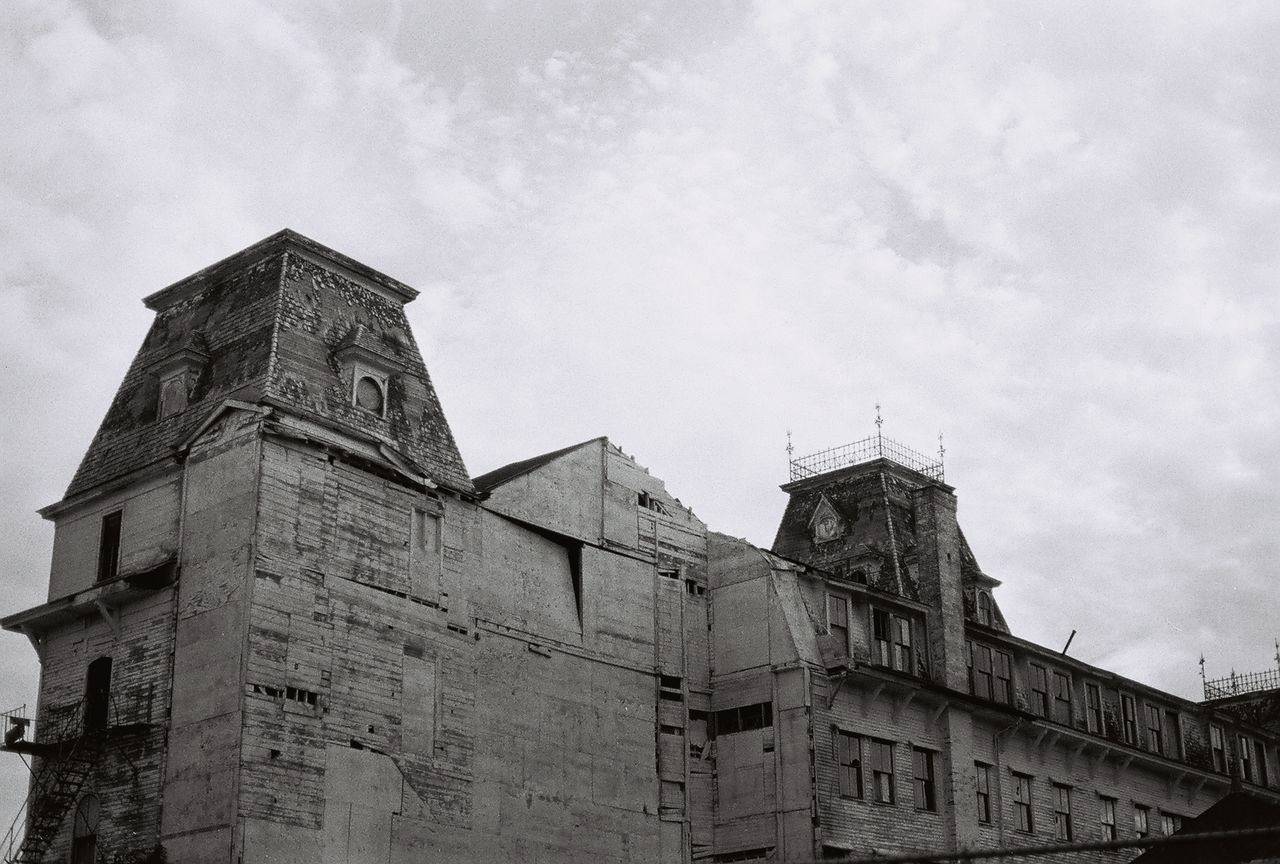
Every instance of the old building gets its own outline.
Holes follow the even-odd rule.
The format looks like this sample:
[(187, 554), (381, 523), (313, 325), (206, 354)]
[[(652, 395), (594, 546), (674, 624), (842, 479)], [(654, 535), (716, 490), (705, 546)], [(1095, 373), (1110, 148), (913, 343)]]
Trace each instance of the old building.
[[(287, 230), (145, 299), (156, 318), (64, 498), (41, 512), (56, 524), (48, 603), (5, 617), (3, 627), (28, 635), (42, 663), (37, 717), (9, 717), (5, 747), (36, 757), (24, 837), (6, 851), (17, 861), (153, 860), (288, 864), (292, 862), (809, 860), (860, 852), (1007, 846), (1171, 830), (1224, 796), (1234, 775), (1258, 795), (1275, 797), (1280, 770), (1276, 733), (1241, 713), (1177, 698), (1014, 637), (956, 520), (956, 498), (934, 463), (879, 437), (793, 463), (785, 513), (772, 551), (712, 531), (610, 439), (597, 438), (472, 478), (465, 467), (403, 313), (412, 288)], [(1091, 853), (1079, 861), (1127, 860), (1134, 853)]]

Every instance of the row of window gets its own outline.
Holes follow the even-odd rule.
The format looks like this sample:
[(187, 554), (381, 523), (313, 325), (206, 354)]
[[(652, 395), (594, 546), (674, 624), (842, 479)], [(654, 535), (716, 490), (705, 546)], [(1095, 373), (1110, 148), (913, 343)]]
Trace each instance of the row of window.
[[(834, 728), (832, 733), (838, 792), (841, 797), (891, 805), (897, 803), (897, 785), (895, 779), (895, 742)], [(935, 768), (936, 751), (912, 745), (911, 749), (913, 806), (919, 811), (937, 811), (937, 792)], [(1015, 828), (1030, 835), (1036, 833), (1035, 777), (1011, 770)], [(1075, 839), (1073, 800), (1078, 791), (1066, 784), (1051, 783), (1055, 839), (1067, 841)], [(975, 761), (976, 806), (978, 822), (992, 824), (994, 810), (991, 791), (993, 766)], [(1099, 837), (1103, 840), (1117, 840), (1117, 798), (1099, 794)], [(1134, 803), (1133, 821), (1135, 836), (1144, 837), (1150, 834), (1151, 808)], [(1181, 827), (1181, 815), (1160, 811), (1161, 833), (1172, 834)]]
[[(1034, 803), (1034, 776), (1012, 771), (1013, 811), (1017, 830), (1031, 834), (1037, 831)], [(1073, 808), (1073, 800), (1079, 792), (1067, 784), (1051, 783), (1052, 793), (1055, 839), (1067, 841), (1077, 839)], [(985, 824), (992, 823), (991, 778), (992, 766), (977, 761), (975, 765), (978, 821)], [(1098, 794), (1098, 838), (1104, 841), (1117, 840), (1117, 798)], [(1145, 805), (1133, 803), (1134, 834), (1140, 838), (1149, 836), (1151, 831), (1151, 808)], [(1182, 815), (1159, 810), (1161, 832), (1167, 836), (1181, 829)]]
[[(837, 773), (839, 794), (843, 797), (855, 799), (867, 799), (877, 803), (894, 804), (897, 799), (894, 760), (895, 742), (863, 736), (840, 729), (833, 729), (833, 742)], [(912, 778), (914, 807), (919, 810), (937, 811), (935, 768), (935, 751), (912, 746)]]
[[(1186, 761), (1186, 755), (1181, 714), (1177, 710), (1155, 702), (1140, 702), (1132, 693), (1117, 692), (1109, 729), (1101, 684), (1089, 681), (1083, 682), (1083, 711), (1077, 714), (1075, 699), (1077, 693), (1070, 674), (1033, 661), (1026, 666), (1028, 710), (1035, 715), (1071, 727), (1082, 727), (1090, 733), (1115, 738), (1130, 746), (1141, 747), (1155, 754)], [(968, 689), (971, 694), (1007, 705), (1015, 704), (1014, 658), (1011, 653), (980, 642), (967, 640)], [(1270, 783), (1265, 742), (1243, 735), (1236, 735), (1235, 756), (1242, 779), (1262, 785)], [(1227, 737), (1222, 727), (1212, 724), (1209, 728), (1212, 769), (1227, 774), (1229, 764)]]

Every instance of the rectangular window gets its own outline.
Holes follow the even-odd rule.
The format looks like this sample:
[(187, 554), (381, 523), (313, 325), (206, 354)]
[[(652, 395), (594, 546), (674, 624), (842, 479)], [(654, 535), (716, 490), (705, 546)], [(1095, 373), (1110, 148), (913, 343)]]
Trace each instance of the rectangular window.
[(894, 669), (911, 674), (915, 674), (912, 635), (912, 623), (910, 619), (900, 616), (893, 616), (894, 626)]
[(1102, 841), (1112, 841), (1117, 839), (1116, 826), (1116, 799), (1105, 796), (1099, 796), (1101, 836)]
[(839, 793), (842, 797), (855, 798), (863, 798), (861, 752), (861, 741), (860, 736), (837, 729), (835, 733), (835, 745)]
[(1061, 784), (1054, 784), (1055, 816), (1055, 839), (1069, 841), (1072, 837), (1071, 791), (1071, 787)]
[(1161, 831), (1163, 835), (1168, 836), (1181, 829), (1182, 823), (1181, 816), (1161, 811)]
[(872, 610), (874, 653), (873, 662), (882, 666), (891, 666), (890, 640), (891, 616), (883, 610)]
[(1240, 767), (1240, 777), (1246, 782), (1252, 783), (1254, 779), (1253, 775), (1251, 753), (1251, 740), (1242, 734), (1237, 737), (1237, 757)]
[(1049, 714), (1049, 701), (1048, 670), (1044, 667), (1037, 664), (1031, 664), (1032, 678), (1031, 686), (1032, 694), (1032, 702), (1031, 711), (1038, 716), (1047, 718)]
[(874, 739), (870, 741), (873, 791), (873, 800), (880, 803), (895, 803), (895, 793), (893, 752), (894, 746), (892, 742)]
[(97, 581), (101, 582), (113, 579), (117, 576), (119, 567), (122, 511), (115, 511), (104, 516), (101, 521), (97, 570)]
[(1069, 676), (1060, 672), (1054, 671), (1053, 676), (1054, 691), (1053, 712), (1053, 719), (1057, 722), (1068, 726), (1072, 725), (1072, 708), (1071, 685)]
[(1134, 825), (1135, 835), (1139, 838), (1144, 838), (1148, 836), (1150, 832), (1149, 823), (1149, 808), (1145, 806), (1134, 804)]
[(764, 728), (772, 727), (772, 702), (765, 702), (750, 705), (716, 711), (714, 715), (713, 737)]
[(997, 701), (1006, 704), (1013, 704), (1012, 665), (1012, 658), (1010, 654), (998, 650), (994, 652), (995, 664), (994, 676), (995, 681), (993, 698)]
[(1214, 770), (1219, 773), (1227, 773), (1227, 762), (1223, 729), (1216, 725), (1210, 725), (1210, 744)]
[(1164, 726), (1165, 754), (1172, 758), (1179, 759), (1184, 759), (1180, 717), (1176, 710), (1166, 710)]
[(992, 649), (987, 646), (970, 642), (969, 646), (970, 650), (970, 692), (974, 695), (988, 699), (992, 698), (993, 671), (992, 666)]
[(837, 637), (837, 643), (840, 656), (847, 656), (849, 648), (848, 602), (845, 597), (827, 594), (828, 630), (831, 635)]
[(1012, 772), (1015, 786), (1014, 793), (1015, 810), (1018, 830), (1027, 833), (1033, 833), (1034, 829), (1032, 802), (1032, 776)]
[(1254, 740), (1254, 751), (1258, 785), (1265, 787), (1269, 785), (1269, 775), (1265, 743), (1259, 739)]
[(934, 772), (934, 752), (913, 747), (913, 777), (915, 809), (931, 811), (936, 811), (936, 796)]
[(983, 763), (975, 763), (978, 822), (988, 825), (991, 821), (990, 776), (990, 766)]
[(1136, 702), (1133, 696), (1126, 694), (1120, 694), (1122, 721), (1122, 731), (1124, 743), (1136, 746), (1137, 742)]
[(1159, 706), (1148, 704), (1146, 706), (1147, 720), (1147, 747), (1150, 751), (1160, 754), (1164, 754), (1163, 737), (1163, 732), (1161, 720), (1161, 710)]
[(1102, 734), (1104, 729), (1101, 694), (1099, 685), (1091, 683), (1085, 683), (1086, 703), (1086, 716), (1087, 730), (1094, 734)]

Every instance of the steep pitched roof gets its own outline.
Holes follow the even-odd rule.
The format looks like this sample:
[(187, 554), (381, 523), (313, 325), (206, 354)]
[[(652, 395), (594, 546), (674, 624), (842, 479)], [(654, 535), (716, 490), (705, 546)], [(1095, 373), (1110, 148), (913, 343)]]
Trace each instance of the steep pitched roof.
[(472, 479), (477, 492), (485, 493), (516, 478), (545, 466), (560, 457), (585, 446), (604, 440), (603, 435), (592, 439), (500, 467)]
[[(468, 493), (472, 485), (405, 317), (404, 304), (418, 295), (412, 288), (301, 235), (286, 229), (144, 299), (157, 315), (66, 493), (68, 498), (151, 465), (174, 459), (177, 446), (226, 399), (271, 403), (282, 410), (323, 419), (332, 424), (381, 439), (421, 465), (433, 482)], [(387, 369), (386, 409), (382, 418), (353, 406), (335, 352), (345, 344), (357, 344), (376, 353)], [(163, 419), (157, 417), (157, 365), (194, 345), (207, 357), (193, 385), (185, 409)]]

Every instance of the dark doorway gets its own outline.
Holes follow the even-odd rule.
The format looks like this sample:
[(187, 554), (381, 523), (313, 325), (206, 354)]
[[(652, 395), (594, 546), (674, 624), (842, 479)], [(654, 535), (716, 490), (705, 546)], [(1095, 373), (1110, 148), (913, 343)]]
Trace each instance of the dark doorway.
[(104, 730), (108, 723), (112, 658), (108, 656), (98, 658), (89, 664), (86, 679), (84, 706), (84, 726), (86, 733)]

